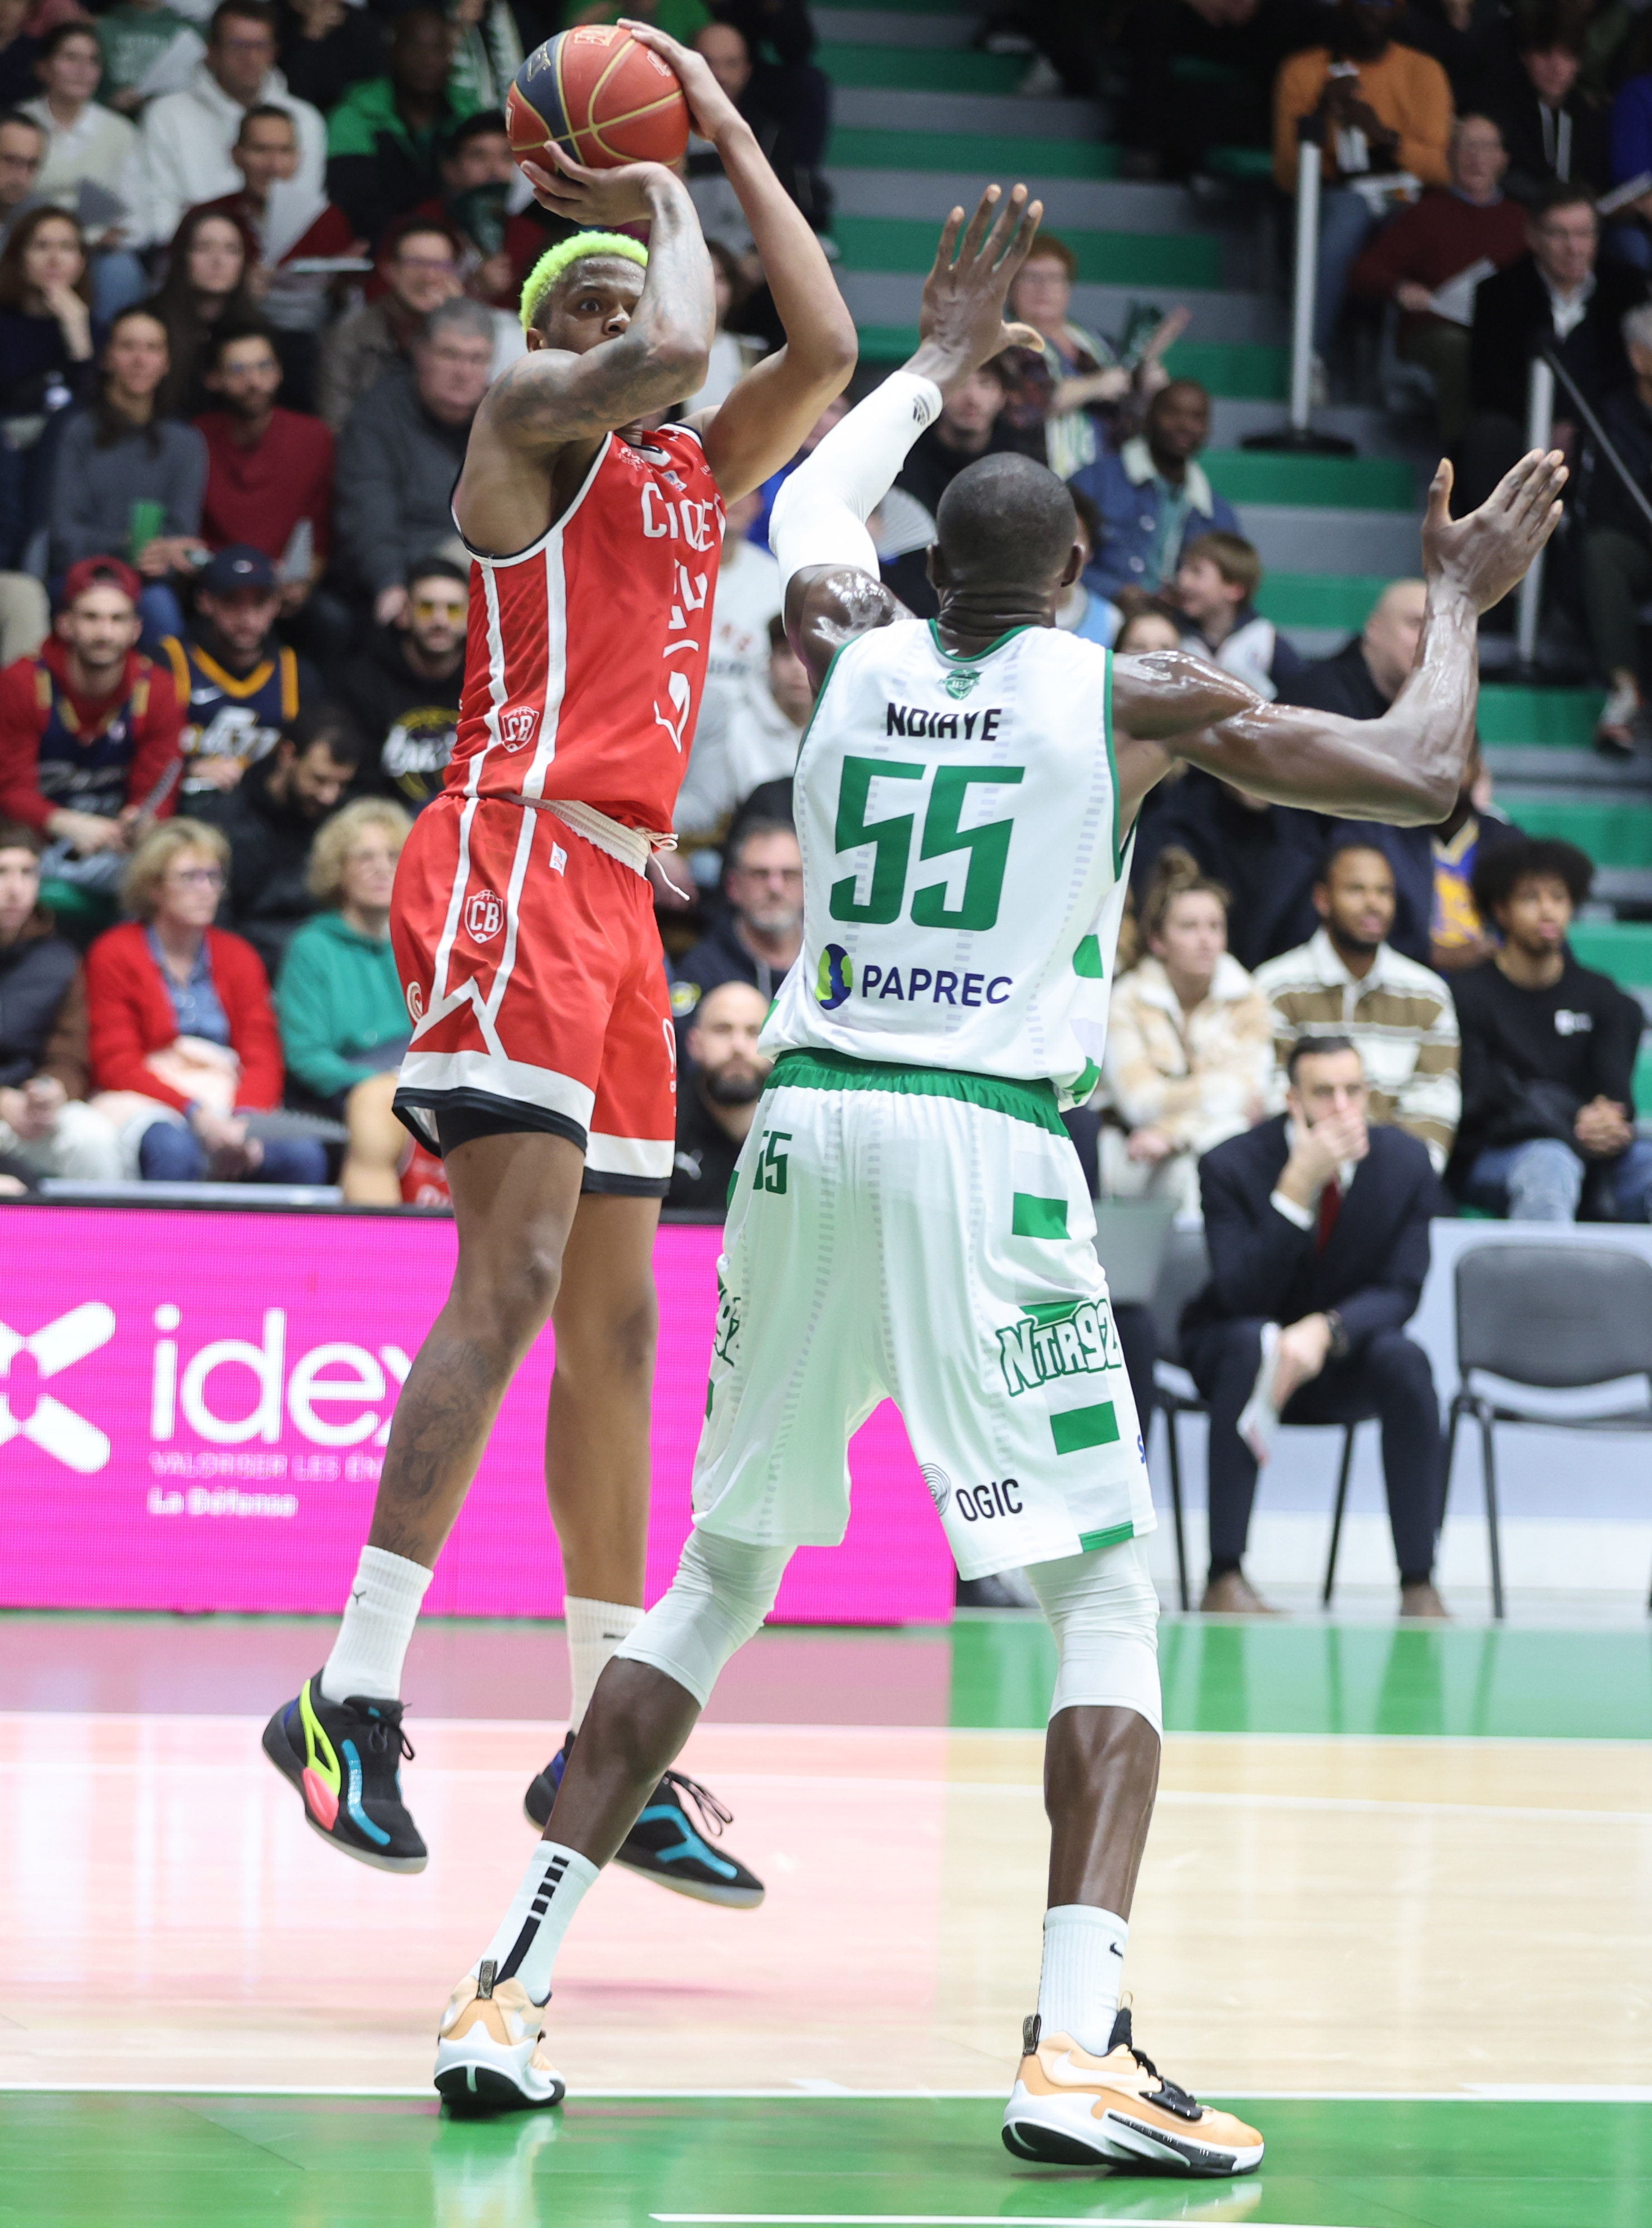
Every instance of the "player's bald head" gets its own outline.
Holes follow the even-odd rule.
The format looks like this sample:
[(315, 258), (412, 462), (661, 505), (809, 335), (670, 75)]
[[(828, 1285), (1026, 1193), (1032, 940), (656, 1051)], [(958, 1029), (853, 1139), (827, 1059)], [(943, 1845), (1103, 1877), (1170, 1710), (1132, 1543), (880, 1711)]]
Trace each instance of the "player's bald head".
[(1044, 589), (1060, 578), (1079, 538), (1076, 512), (1065, 483), (1045, 466), (1015, 452), (983, 457), (955, 477), (942, 497), (937, 518), (938, 584), (976, 587), (1001, 584)]

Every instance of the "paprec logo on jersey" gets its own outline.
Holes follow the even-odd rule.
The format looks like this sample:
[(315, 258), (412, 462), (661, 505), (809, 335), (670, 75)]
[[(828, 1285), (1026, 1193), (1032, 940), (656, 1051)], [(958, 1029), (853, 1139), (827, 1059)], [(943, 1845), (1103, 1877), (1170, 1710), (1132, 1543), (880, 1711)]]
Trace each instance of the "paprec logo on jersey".
[(834, 1010), (846, 1002), (854, 988), (854, 971), (852, 961), (844, 948), (835, 943), (823, 948), (818, 968), (816, 989), (816, 1002), (823, 1010)]
[(476, 943), (486, 942), (499, 932), (503, 924), (504, 910), (502, 900), (490, 889), (474, 892), (467, 900), (464, 909), (464, 924), (467, 932)]
[(539, 714), (533, 707), (511, 707), (502, 711), (499, 716), (500, 733), (505, 748), (512, 752), (533, 741)]

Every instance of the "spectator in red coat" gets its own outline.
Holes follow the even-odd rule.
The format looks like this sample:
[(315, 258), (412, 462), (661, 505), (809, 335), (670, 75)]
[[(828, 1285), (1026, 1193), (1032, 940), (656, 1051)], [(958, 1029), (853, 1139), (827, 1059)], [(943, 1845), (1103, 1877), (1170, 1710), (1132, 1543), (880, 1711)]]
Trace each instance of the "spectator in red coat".
[(285, 1084), (280, 1041), (263, 964), (244, 939), (210, 925), (224, 890), (229, 848), (218, 830), (181, 817), (151, 831), (133, 855), (124, 884), (125, 900), (136, 919), (110, 930), (93, 945), (86, 964), (93, 1081), (101, 1093), (100, 1110), (119, 1121), (142, 1175), (151, 1181), (247, 1180), (296, 1184), (324, 1181), (325, 1152), (312, 1137), (259, 1137), (246, 1118), (279, 1107)]
[(138, 652), (139, 578), (118, 559), (92, 556), (69, 567), (54, 630), (36, 656), (18, 660), (0, 673), (0, 815), (20, 821), (48, 842), (42, 868), (46, 877), (112, 895), (129, 853), (151, 823), (174, 810), (182, 718), (170, 672)]
[(283, 606), (289, 613), (299, 607), (326, 568), (336, 439), (321, 419), (278, 407), (283, 370), (271, 335), (259, 325), (220, 328), (207, 343), (203, 381), (215, 405), (195, 420), (207, 445), (208, 468), (201, 524), (202, 536), (214, 550), (247, 545), (267, 555), (283, 573)]
[(1350, 290), (1356, 295), (1394, 301), (1402, 313), (1397, 343), (1399, 355), (1426, 368), (1435, 379), (1439, 432), (1443, 444), (1453, 448), (1466, 427), (1469, 407), (1469, 355), (1472, 298), (1457, 305), (1457, 317), (1441, 316), (1432, 304), (1435, 294), (1478, 263), (1502, 270), (1527, 253), (1526, 212), (1502, 190), (1508, 160), (1499, 126), (1485, 115), (1464, 114), (1455, 124), (1450, 148), (1450, 187), (1431, 189), (1371, 240), (1350, 272)]

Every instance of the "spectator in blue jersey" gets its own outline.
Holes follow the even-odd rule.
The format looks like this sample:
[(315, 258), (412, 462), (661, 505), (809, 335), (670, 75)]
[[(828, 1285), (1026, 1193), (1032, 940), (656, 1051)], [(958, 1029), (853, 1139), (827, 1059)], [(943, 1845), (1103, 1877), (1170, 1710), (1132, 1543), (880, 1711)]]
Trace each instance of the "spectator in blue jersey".
[(1238, 536), (1240, 523), (1232, 508), (1213, 490), (1197, 458), (1209, 438), (1210, 398), (1205, 387), (1192, 380), (1173, 379), (1154, 395), (1148, 407), (1143, 432), (1075, 473), (1070, 485), (1093, 501), (1103, 523), (1103, 539), (1085, 576), (1087, 585), (1113, 601), (1121, 588), (1133, 586), (1151, 593), (1173, 582), (1187, 544), (1216, 528)]
[(183, 789), (190, 797), (234, 788), (248, 767), (272, 751), (284, 728), (321, 700), (320, 676), (296, 651), (276, 642), (273, 631), (282, 597), (275, 567), (261, 550), (237, 544), (219, 552), (201, 573), (193, 618), (182, 637), (169, 637), (163, 645), (180, 701), (185, 705)]

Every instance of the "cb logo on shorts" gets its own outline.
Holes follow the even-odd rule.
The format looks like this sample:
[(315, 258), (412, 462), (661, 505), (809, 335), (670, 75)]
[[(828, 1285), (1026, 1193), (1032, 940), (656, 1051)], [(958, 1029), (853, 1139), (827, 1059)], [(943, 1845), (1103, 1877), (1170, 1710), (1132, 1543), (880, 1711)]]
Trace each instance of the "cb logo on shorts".
[(501, 737), (507, 750), (514, 752), (526, 746), (533, 739), (538, 716), (536, 709), (528, 707), (515, 707), (501, 712), (499, 720)]
[(497, 933), (504, 922), (504, 909), (501, 900), (490, 889), (475, 892), (467, 899), (464, 910), (464, 925), (469, 936), (477, 943), (486, 942)]

